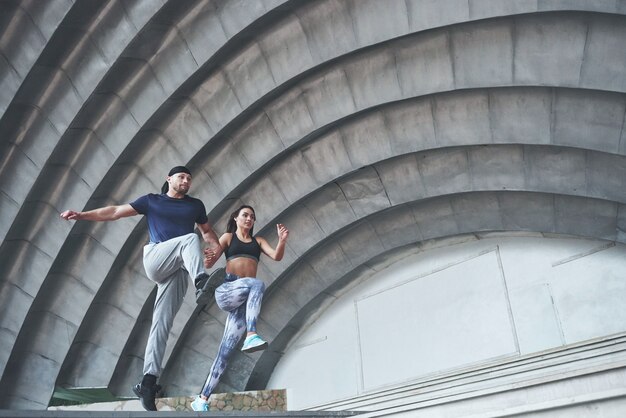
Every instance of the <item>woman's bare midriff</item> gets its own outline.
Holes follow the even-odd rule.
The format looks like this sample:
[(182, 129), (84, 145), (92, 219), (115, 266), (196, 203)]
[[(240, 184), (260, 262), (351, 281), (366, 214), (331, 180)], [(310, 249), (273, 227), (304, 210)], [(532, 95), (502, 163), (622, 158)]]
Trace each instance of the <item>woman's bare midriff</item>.
[(253, 259), (245, 257), (238, 257), (231, 260), (227, 261), (226, 265), (225, 270), (228, 273), (234, 274), (240, 277), (256, 277), (257, 271), (257, 261)]

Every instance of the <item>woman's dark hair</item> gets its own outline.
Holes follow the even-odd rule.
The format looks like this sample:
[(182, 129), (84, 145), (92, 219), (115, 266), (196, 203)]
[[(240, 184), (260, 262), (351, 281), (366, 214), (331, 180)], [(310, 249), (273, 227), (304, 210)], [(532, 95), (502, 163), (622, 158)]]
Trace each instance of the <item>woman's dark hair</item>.
[[(241, 210), (246, 208), (252, 210), (252, 211), (255, 216), (255, 212), (254, 210), (251, 206), (247, 205), (243, 205), (238, 208), (238, 209), (231, 213), (227, 225), (226, 232), (231, 233), (235, 233), (237, 229), (237, 225), (235, 219), (235, 218), (239, 216)], [(250, 230), (250, 236), (253, 236), (253, 226)]]

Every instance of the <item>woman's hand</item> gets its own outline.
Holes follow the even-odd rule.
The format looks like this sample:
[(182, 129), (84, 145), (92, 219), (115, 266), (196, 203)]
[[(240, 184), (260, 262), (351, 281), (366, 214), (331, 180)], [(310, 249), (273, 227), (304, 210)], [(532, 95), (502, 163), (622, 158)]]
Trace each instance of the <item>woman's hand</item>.
[(277, 228), (278, 242), (276, 248), (272, 248), (272, 247), (267, 241), (267, 240), (261, 237), (256, 237), (261, 247), (262, 252), (268, 256), (275, 261), (279, 261), (283, 258), (285, 250), (286, 245), (286, 241), (288, 237), (289, 231), (283, 224), (277, 224)]
[(283, 225), (285, 224), (277, 224), (277, 234), (280, 242), (281, 241), (286, 241), (287, 239), (289, 234), (289, 230)]

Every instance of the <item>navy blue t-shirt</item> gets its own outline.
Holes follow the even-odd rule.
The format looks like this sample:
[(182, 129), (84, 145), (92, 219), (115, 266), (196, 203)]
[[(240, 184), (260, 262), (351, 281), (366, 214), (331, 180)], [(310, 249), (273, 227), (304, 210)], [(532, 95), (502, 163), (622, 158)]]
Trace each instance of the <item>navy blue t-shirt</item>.
[(145, 215), (147, 219), (150, 237), (151, 242), (158, 243), (193, 232), (195, 228), (195, 224), (206, 224), (208, 221), (204, 204), (198, 199), (187, 196), (181, 199), (172, 198), (164, 194), (148, 194), (138, 198), (129, 204), (140, 214)]

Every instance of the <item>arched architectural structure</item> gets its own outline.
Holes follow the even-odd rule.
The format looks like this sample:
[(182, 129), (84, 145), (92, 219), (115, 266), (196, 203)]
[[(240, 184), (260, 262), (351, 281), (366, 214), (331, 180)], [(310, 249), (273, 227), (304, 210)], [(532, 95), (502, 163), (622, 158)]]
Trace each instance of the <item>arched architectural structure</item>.
[[(114, 396), (131, 396), (130, 387), (139, 378), (155, 291), (145, 276), (140, 255), (148, 232), (139, 216), (110, 223), (66, 222), (59, 218), (60, 211), (124, 203), (142, 194), (158, 191), (170, 166), (188, 164), (195, 176), (191, 194), (203, 200), (217, 231), (223, 231), (227, 214), (243, 201), (256, 207), (258, 233), (275, 241), (275, 222), (285, 223), (292, 233), (282, 263), (260, 263), (260, 275), (268, 285), (259, 329), (273, 342), (264, 354), (237, 355), (220, 387), (226, 391), (265, 387), (289, 344), (311, 317), (322, 317), (337, 288), (356, 284), (372, 272), (371, 259), (394, 261), (393, 253), (434, 240), (489, 233), (563, 235), (606, 241), (621, 246), (626, 239), (626, 129), (626, 1), (528, 0), (505, 2), (482, 0), (261, 0), (161, 0), (61, 1), (10, 1), (0, 4), (0, 386), (0, 409), (44, 409), (56, 391), (79, 394), (100, 387)], [(203, 382), (222, 334), (223, 315), (215, 305), (199, 311), (189, 296), (173, 324), (162, 382), (168, 394), (193, 394)]]

